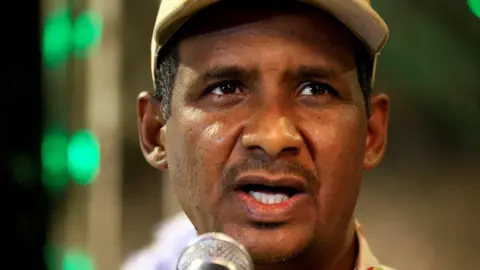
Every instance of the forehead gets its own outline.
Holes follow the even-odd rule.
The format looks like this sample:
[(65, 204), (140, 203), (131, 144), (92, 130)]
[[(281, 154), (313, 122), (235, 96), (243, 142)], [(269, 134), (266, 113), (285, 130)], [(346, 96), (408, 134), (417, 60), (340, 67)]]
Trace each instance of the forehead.
[(219, 58), (227, 55), (231, 56), (237, 53), (240, 58), (242, 53), (268, 51), (277, 48), (294, 52), (304, 58), (320, 57), (331, 64), (341, 65), (348, 63), (349, 67), (353, 61), (353, 46), (355, 38), (346, 27), (331, 16), (316, 8), (292, 1), (279, 1), (277, 5), (269, 5), (265, 0), (254, 3), (247, 1), (243, 5), (236, 2), (226, 1), (203, 11), (183, 27), (179, 33), (180, 39), (180, 59), (183, 65), (190, 62), (209, 62), (214, 58)]

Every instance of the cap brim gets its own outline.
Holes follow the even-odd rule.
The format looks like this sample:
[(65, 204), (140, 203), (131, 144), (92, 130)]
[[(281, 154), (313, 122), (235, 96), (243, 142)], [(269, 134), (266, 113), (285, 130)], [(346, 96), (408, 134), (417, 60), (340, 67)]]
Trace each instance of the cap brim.
[[(364, 43), (371, 53), (375, 64), (376, 56), (386, 43), (389, 35), (389, 30), (385, 22), (366, 0), (346, 0), (342, 1), (336, 0), (296, 0), (314, 6), (332, 15), (345, 25), (358, 39)], [(197, 0), (195, 1), (185, 1), (176, 7), (168, 7), (159, 10), (154, 29), (151, 46), (151, 65), (152, 77), (155, 81), (156, 58), (159, 51), (180, 27), (190, 19), (192, 15), (209, 6), (223, 0)], [(164, 14), (164, 9), (169, 14)]]

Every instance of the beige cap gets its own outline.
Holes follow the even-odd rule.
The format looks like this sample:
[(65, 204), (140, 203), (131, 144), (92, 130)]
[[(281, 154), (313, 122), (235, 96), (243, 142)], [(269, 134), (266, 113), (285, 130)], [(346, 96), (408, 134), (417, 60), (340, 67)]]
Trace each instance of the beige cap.
[[(373, 83), (377, 55), (386, 43), (389, 35), (389, 30), (385, 22), (371, 6), (370, 0), (297, 0), (297, 1), (306, 3), (323, 10), (335, 17), (347, 27), (363, 42), (372, 54), (373, 61), (372, 82)], [(161, 48), (188, 19), (199, 11), (222, 0), (161, 0), (161, 2), (155, 24), (151, 45), (151, 65), (152, 77), (155, 81), (156, 56)]]

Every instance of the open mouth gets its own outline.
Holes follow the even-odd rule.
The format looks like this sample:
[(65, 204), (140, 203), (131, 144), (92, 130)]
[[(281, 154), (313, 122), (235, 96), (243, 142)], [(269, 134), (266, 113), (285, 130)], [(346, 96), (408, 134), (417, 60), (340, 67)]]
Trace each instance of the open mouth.
[(301, 178), (294, 176), (280, 176), (255, 174), (244, 175), (236, 179), (234, 192), (235, 190), (238, 200), (236, 200), (250, 222), (254, 222), (254, 225), (264, 228), (266, 224), (275, 225), (272, 228), (293, 220), (301, 211), (296, 211), (308, 206), (308, 188), (307, 181)]
[(271, 205), (275, 204), (279, 204), (288, 200), (301, 192), (298, 188), (290, 187), (271, 186), (259, 184), (248, 184), (241, 187), (240, 191), (245, 193), (249, 195), (255, 199), (259, 203)]

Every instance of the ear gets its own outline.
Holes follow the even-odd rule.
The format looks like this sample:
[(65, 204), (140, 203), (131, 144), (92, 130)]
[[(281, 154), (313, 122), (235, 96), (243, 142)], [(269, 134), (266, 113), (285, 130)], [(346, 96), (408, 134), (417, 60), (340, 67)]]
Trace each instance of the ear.
[(366, 149), (364, 159), (364, 170), (370, 170), (376, 167), (382, 159), (386, 149), (387, 140), (389, 105), (389, 100), (387, 96), (383, 94), (377, 94), (371, 96), (371, 114), (368, 120), (368, 132), (366, 142)]
[(162, 115), (160, 103), (147, 92), (143, 92), (138, 96), (137, 105), (138, 127), (140, 146), (143, 154), (148, 163), (155, 168), (162, 170), (166, 170), (168, 167), (165, 146), (165, 137), (166, 129), (165, 122)]

